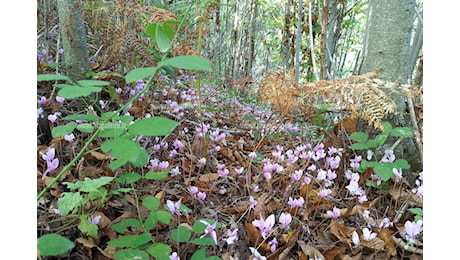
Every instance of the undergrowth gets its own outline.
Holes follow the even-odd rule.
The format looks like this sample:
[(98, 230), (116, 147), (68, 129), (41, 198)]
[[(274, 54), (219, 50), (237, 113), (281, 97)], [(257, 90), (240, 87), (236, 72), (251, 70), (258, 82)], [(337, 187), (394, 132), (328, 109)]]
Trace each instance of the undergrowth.
[[(412, 138), (412, 131), (406, 127), (393, 127), (387, 122), (382, 122), (382, 132), (375, 137), (361, 132), (348, 133), (336, 147), (320, 131), (331, 132), (334, 124), (326, 106), (312, 113), (316, 125), (286, 120), (284, 116), (256, 103), (250, 96), (243, 99), (232, 90), (223, 89), (204, 79), (207, 71), (212, 71), (212, 64), (204, 57), (187, 55), (168, 57), (182, 23), (151, 23), (148, 28), (162, 57), (155, 66), (134, 68), (123, 74), (95, 72), (89, 74), (93, 79), (74, 82), (68, 76), (57, 74), (39, 74), (38, 80), (41, 87), (51, 89), (55, 96), (40, 97), (37, 118), (50, 125), (50, 139), (38, 147), (38, 250), (40, 259), (55, 256), (88, 259), (235, 259), (330, 259), (345, 255), (357, 257), (373, 254), (378, 257), (403, 256), (420, 252), (423, 239), (423, 173), (414, 173), (417, 179), (414, 185), (405, 180), (410, 165), (403, 158), (395, 158), (392, 149), (385, 149), (389, 137)], [(40, 49), (40, 61), (47, 52)]]

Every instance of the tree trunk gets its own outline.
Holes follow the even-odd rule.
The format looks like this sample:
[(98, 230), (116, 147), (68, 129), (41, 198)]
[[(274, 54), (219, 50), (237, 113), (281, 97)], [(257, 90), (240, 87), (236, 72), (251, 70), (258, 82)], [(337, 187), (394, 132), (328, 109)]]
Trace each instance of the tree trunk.
[(82, 4), (81, 0), (77, 0), (73, 1), (69, 0), (57, 0), (58, 13), (63, 47), (64, 51), (63, 58), (64, 66), (67, 76), (71, 77), (74, 80), (79, 80), (84, 78), (84, 73), (88, 71), (90, 67), (86, 38), (84, 22), (82, 16)]
[[(400, 77), (406, 82), (409, 76), (407, 72), (410, 68), (411, 40), (411, 34), (414, 24), (415, 4), (415, 0), (369, 0), (369, 7), (366, 33), (364, 41), (363, 60), (359, 74), (375, 71), (381, 68), (384, 70), (380, 75), (380, 78), (386, 81), (396, 82)], [(412, 139), (405, 138), (401, 144), (395, 150), (396, 157), (406, 159), (411, 165), (411, 171), (422, 170), (422, 158)], [(390, 122), (394, 127), (403, 126), (411, 126), (409, 118), (406, 112), (406, 101), (404, 96), (388, 93), (398, 107), (395, 115), (390, 115), (384, 120)], [(361, 131), (370, 133), (372, 134), (376, 132), (372, 127), (364, 123), (361, 127)], [(395, 142), (395, 139), (389, 139), (387, 142)]]

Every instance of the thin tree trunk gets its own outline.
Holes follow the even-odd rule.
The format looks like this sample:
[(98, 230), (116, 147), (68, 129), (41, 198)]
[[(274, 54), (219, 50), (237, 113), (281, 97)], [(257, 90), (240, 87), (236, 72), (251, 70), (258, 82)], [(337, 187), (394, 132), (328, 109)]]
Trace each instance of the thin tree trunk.
[(313, 71), (315, 78), (315, 80), (319, 80), (320, 79), (318, 71), (316, 65), (316, 58), (314, 50), (315, 50), (314, 46), (313, 37), (312, 15), (312, 6), (310, 1), (308, 5), (309, 7), (309, 37), (310, 41), (311, 59), (313, 67)]
[(327, 27), (329, 15), (328, 1), (327, 0), (323, 0), (322, 2), (322, 6), (321, 27), (321, 38), (320, 51), (321, 49), (320, 56), (320, 78), (317, 78), (317, 80), (324, 79), (328, 78), (327, 77), (327, 65), (326, 61), (327, 49)]
[(302, 17), (303, 11), (303, 4), (302, 0), (299, 0), (298, 19), (297, 31), (296, 42), (295, 61), (295, 81), (299, 83), (300, 65), (300, 40), (302, 36), (302, 25), (303, 15)]
[(81, 0), (57, 0), (58, 13), (63, 47), (64, 51), (63, 58), (66, 74), (74, 80), (84, 79), (84, 73), (90, 69), (89, 57), (87, 47), (85, 28), (82, 13), (82, 4)]

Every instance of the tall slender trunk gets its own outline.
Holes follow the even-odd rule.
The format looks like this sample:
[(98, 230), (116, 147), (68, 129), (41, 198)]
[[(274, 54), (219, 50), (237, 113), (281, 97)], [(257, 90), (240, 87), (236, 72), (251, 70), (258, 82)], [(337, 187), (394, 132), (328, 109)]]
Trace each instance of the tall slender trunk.
[(89, 57), (87, 47), (85, 27), (82, 15), (82, 4), (81, 0), (57, 0), (58, 13), (63, 47), (64, 51), (63, 58), (66, 74), (74, 80), (84, 79), (84, 73), (90, 69)]

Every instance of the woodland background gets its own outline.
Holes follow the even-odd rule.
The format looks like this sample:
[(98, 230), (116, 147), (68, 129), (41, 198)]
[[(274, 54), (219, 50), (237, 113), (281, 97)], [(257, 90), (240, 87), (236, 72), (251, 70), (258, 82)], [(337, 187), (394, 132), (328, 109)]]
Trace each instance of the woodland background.
[[(456, 178), (451, 166), (455, 159), (456, 150), (455, 146), (448, 148), (444, 145), (438, 144), (453, 144), (449, 136), (454, 136), (455, 123), (439, 117), (437, 113), (442, 113), (446, 111), (457, 111), (456, 107), (448, 105), (455, 104), (454, 98), (458, 95), (439, 95), (438, 91), (426, 88), (424, 103), (427, 108), (424, 117), (428, 118), (425, 124), (425, 159), (425, 172), (440, 172), (434, 176), (426, 174), (426, 204), (424, 233), (425, 237), (425, 243), (437, 248), (453, 248), (455, 244), (452, 223), (456, 223), (451, 209), (456, 207), (454, 202), (449, 205), (435, 207), (441, 199), (455, 198), (455, 192), (448, 193), (455, 189), (456, 183), (445, 180)], [(5, 141), (9, 156), (3, 156), (3, 164), (8, 173), (5, 177), (5, 183), (24, 186), (19, 195), (17, 188), (13, 185), (7, 185), (7, 189), (2, 190), (3, 197), (10, 197), (13, 193), (22, 200), (6, 199), (4, 208), (10, 212), (4, 221), (15, 224), (6, 225), (7, 229), (1, 239), (18, 242), (9, 243), (7, 255), (19, 255), (24, 256), (23, 247), (30, 248), (31, 258), (35, 256), (36, 241), (35, 237), (36, 221), (35, 216), (35, 177), (31, 176), (29, 181), (24, 178), (27, 172), (35, 172), (35, 162), (23, 168), (24, 156), (10, 156), (24, 154), (24, 145), (18, 145), (18, 141)], [(15, 108), (13, 113), (6, 113), (6, 121), (15, 122), (14, 126), (2, 131), (3, 136), (17, 136), (21, 134), (20, 143), (30, 147), (29, 158), (35, 158), (35, 118), (35, 106), (36, 96), (33, 90), (25, 94), (27, 103), (33, 105), (24, 110), (24, 106), (18, 107), (18, 99), (23, 99), (23, 93), (19, 94), (20, 90), (36, 84), (35, 76), (24, 77), (24, 75), (36, 75), (35, 57), (36, 51), (36, 26), (29, 26), (28, 30), (14, 41), (3, 42), (4, 49), (14, 49), (17, 53), (21, 53), (20, 58), (10, 54), (6, 55), (8, 62), (8, 68), (4, 67), (5, 75), (13, 75), (7, 77), (7, 85), (12, 87), (7, 88), (4, 95), (10, 97), (4, 107)], [(424, 84), (435, 85), (437, 90), (444, 86), (452, 85), (448, 82), (442, 82), (443, 76), (439, 77), (431, 75), (455, 75), (455, 67), (445, 60), (446, 54), (439, 54), (437, 43), (425, 35), (425, 67)], [(442, 35), (442, 50), (455, 49), (454, 40), (446, 39), (450, 29), (442, 24), (431, 25), (445, 17), (455, 17), (455, 13), (448, 13), (449, 9), (438, 10), (435, 5), (427, 3), (424, 9), (425, 21), (424, 34), (432, 36)], [(427, 248), (424, 254), (430, 256), (450, 255), (448, 251), (434, 252)], [(34, 25), (36, 7), (32, 6), (26, 11), (33, 19), (24, 20)], [(9, 35), (17, 35), (17, 28), (7, 27)], [(17, 114), (30, 114), (31, 120), (25, 120)], [(31, 54), (23, 58), (24, 52)], [(8, 20), (14, 17), (4, 15)], [(446, 173), (441, 179), (441, 172)], [(439, 104), (440, 99), (446, 101)], [(440, 18), (439, 13), (445, 14)], [(439, 55), (432, 55), (435, 51)], [(443, 194), (438, 197), (434, 194)]]

